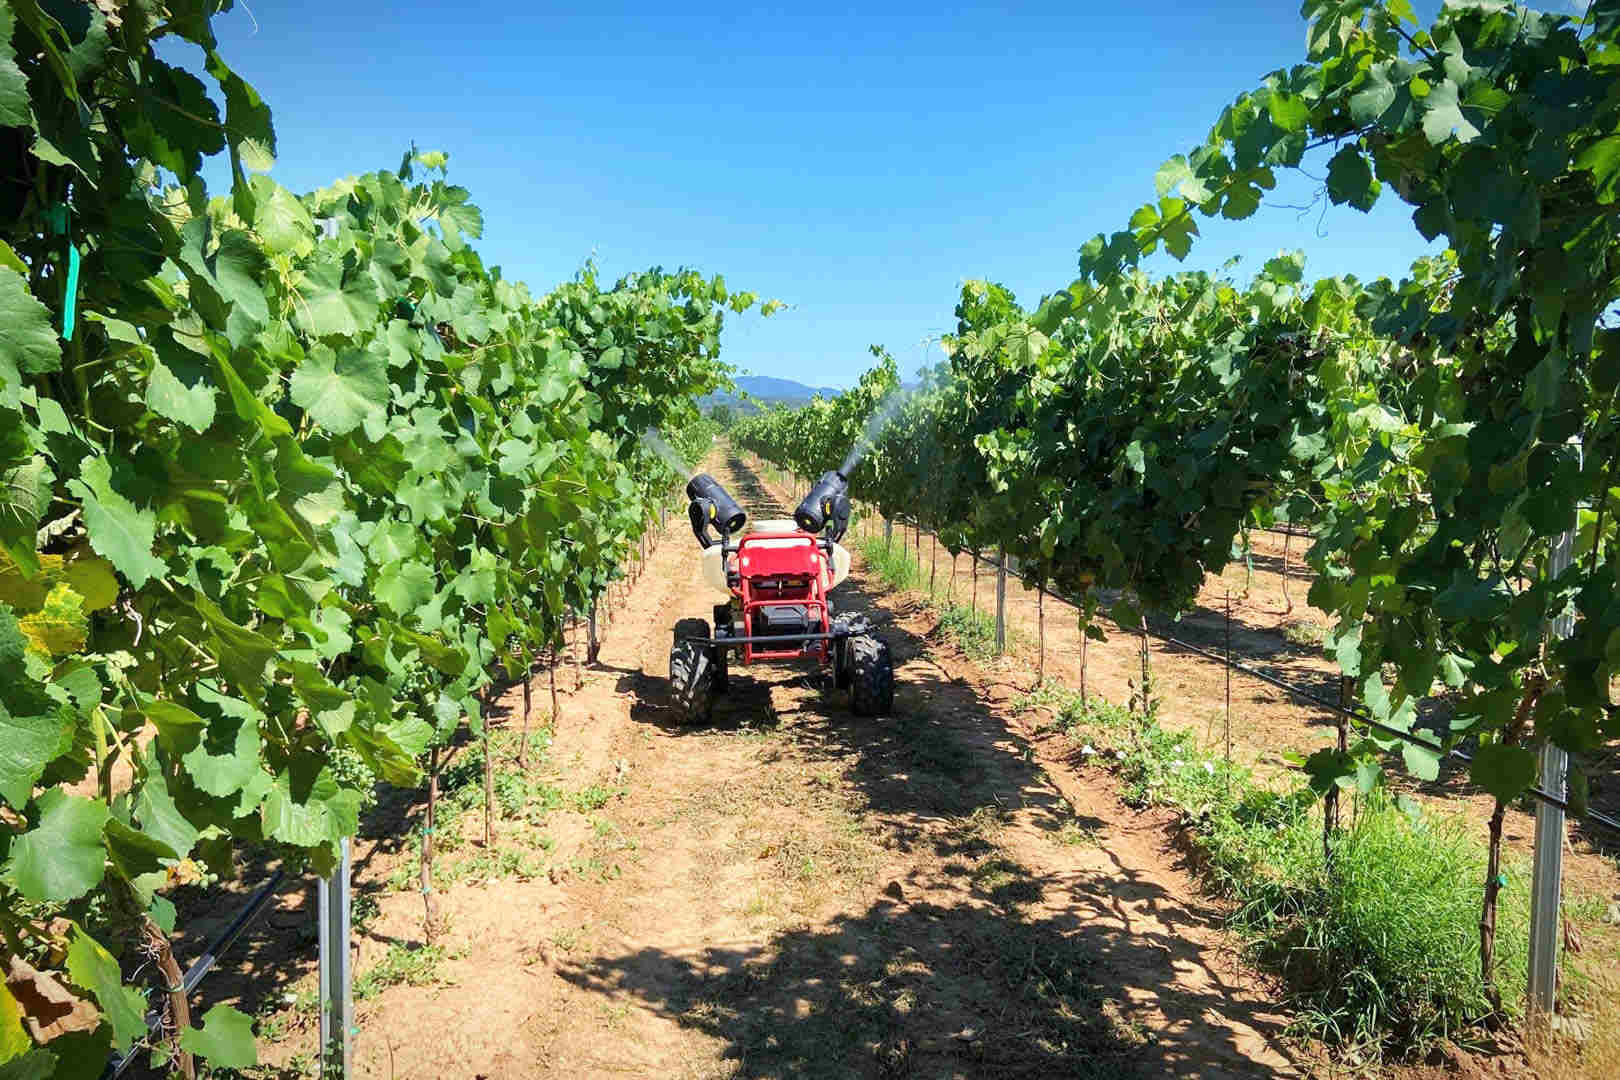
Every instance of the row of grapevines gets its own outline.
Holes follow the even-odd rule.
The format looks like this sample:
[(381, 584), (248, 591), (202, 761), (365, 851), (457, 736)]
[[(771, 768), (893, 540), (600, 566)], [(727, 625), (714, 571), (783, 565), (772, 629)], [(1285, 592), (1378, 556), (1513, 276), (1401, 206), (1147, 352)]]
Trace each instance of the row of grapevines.
[(853, 454), (866, 448), (875, 432), (866, 430), (884, 403), (892, 398), (899, 386), (898, 368), (891, 356), (876, 346), (872, 350), (879, 363), (862, 375), (855, 388), (831, 397), (817, 394), (803, 407), (791, 408), (779, 404), (744, 417), (734, 424), (728, 434), (732, 442), (786, 468), (801, 477), (812, 477), (844, 467)]
[[(974, 545), (1002, 545), (1062, 587), (1123, 589), (1122, 619), (1135, 622), (1136, 605), (1174, 614), (1187, 608), (1204, 573), (1223, 564), (1244, 521), (1308, 517), (1315, 526), (1313, 603), (1337, 617), (1327, 646), (1377, 721), (1410, 730), (1421, 699), (1444, 685), (1454, 700), (1443, 741), (1475, 740), (1472, 778), (1496, 798), (1491, 849), (1499, 843), (1503, 807), (1535, 782), (1537, 742), (1584, 752), (1620, 732), (1610, 688), (1620, 656), (1620, 601), (1614, 569), (1620, 334), (1607, 314), (1620, 296), (1620, 2), (1595, 0), (1583, 21), (1506, 4), (1448, 6), (1423, 29), (1404, 0), (1307, 0), (1308, 56), (1228, 105), (1202, 145), (1159, 170), (1157, 199), (1137, 210), (1127, 228), (1084, 245), (1080, 278), (1026, 314), (1003, 289), (976, 283), (964, 290), (950, 356), (904, 427), (886, 434), (870, 475), (878, 501), (931, 518)], [(1420, 261), (1402, 282), (1305, 281), (1298, 259), (1272, 260), (1245, 289), (1200, 273), (1151, 279), (1136, 267), (1160, 247), (1182, 259), (1198, 237), (1197, 217), (1248, 218), (1281, 168), (1301, 168), (1313, 151), (1327, 156), (1326, 197), (1365, 210), (1390, 192), (1412, 206), (1415, 228), (1448, 244), (1444, 256)], [(1319, 787), (1371, 782), (1386, 743), (1376, 737), (1311, 759)], [(1432, 779), (1437, 755), (1402, 743), (1408, 768)], [(1567, 640), (1550, 634), (1551, 618), (1572, 609), (1580, 616)], [(1494, 867), (1485, 885), (1488, 927), (1498, 886)], [(1573, 530), (1569, 564), (1554, 559), (1556, 545)], [(1482, 960), (1490, 989), (1490, 933), (1483, 933)]]
[[(230, 3), (84, 4), (64, 1), (0, 6), (0, 655), (0, 1076), (95, 1076), (109, 1053), (145, 1039), (146, 993), (130, 981), (142, 941), (161, 949), (175, 918), (164, 889), (204, 871), (228, 875), (237, 846), (271, 846), (288, 864), (324, 870), (356, 825), (370, 779), (416, 785), (422, 751), (483, 720), (480, 699), (500, 664), (513, 674), (610, 580), (677, 476), (640, 445), (647, 427), (681, 428), (697, 419), (695, 399), (725, 382), (717, 351), (723, 310), (745, 311), (756, 299), (692, 271), (647, 271), (605, 287), (592, 268), (540, 299), (478, 258), (482, 216), (435, 151), (300, 197), (270, 179), (276, 141), (267, 104), (219, 56), (209, 20)], [(224, 1009), (180, 1034), (177, 1049), (233, 1066), (253, 1056), (245, 1018)], [(199, 47), (211, 84), (160, 57), (176, 39)], [(211, 198), (199, 174), (205, 159), (229, 153), (230, 194)]]

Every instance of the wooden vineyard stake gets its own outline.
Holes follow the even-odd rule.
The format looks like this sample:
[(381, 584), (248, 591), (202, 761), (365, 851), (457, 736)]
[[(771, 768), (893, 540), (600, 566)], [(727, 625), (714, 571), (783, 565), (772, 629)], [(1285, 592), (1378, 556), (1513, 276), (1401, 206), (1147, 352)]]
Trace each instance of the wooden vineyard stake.
[(526, 654), (525, 676), (523, 683), (523, 719), (521, 727), (520, 744), (516, 759), (520, 768), (527, 769), (527, 738), (532, 707), (532, 686), (533, 668), (532, 657), (527, 656), (527, 649)]
[(1141, 614), (1140, 659), (1141, 682), (1139, 694), (1143, 717), (1150, 715), (1150, 658), (1149, 635), (1146, 613), (1144, 610)]
[(432, 944), (435, 931), (435, 903), (432, 886), (432, 862), (434, 854), (434, 832), (439, 791), (440, 749), (434, 746), (430, 751), (427, 803), (425, 811), (421, 850), (419, 885), (424, 905), (424, 917), (423, 934), (425, 943)]
[(1044, 622), (1044, 586), (1038, 586), (1037, 595), (1037, 602), (1039, 654), (1037, 686), (1044, 685), (1044, 669), (1045, 647)]
[[(1231, 715), (1232, 660), (1231, 625), (1231, 592), (1227, 589), (1225, 595), (1225, 618), (1224, 622), (1225, 660), (1224, 754), (1226, 764), (1230, 767), (1232, 760)], [(1230, 770), (1228, 770), (1228, 786), (1230, 783)]]
[(578, 645), (579, 627), (579, 616), (577, 611), (571, 611), (570, 615), (571, 623), (571, 632), (568, 637), (570, 659), (573, 665), (576, 677), (575, 690), (580, 690), (582, 686), (582, 670), (579, 655)]
[[(184, 984), (184, 976), (174, 956), (170, 937), (148, 915), (142, 914), (141, 928), (147, 950), (154, 958), (165, 985), (165, 996), (169, 1011), (168, 1019), (177, 1035), (191, 1029), (191, 1017), (188, 999)], [(179, 1074), (190, 1080), (196, 1076), (192, 1053), (176, 1047), (175, 1065)]]
[(481, 740), (483, 749), (484, 818), (483, 841), (486, 849), (492, 848), (494, 840), (494, 830), (493, 759), (490, 736), (489, 695), (487, 691), (484, 696)]
[(551, 702), (551, 726), (554, 732), (560, 727), (560, 713), (556, 677), (556, 671), (559, 659), (557, 643), (553, 642), (551, 649), (551, 661), (548, 666), (548, 672)]
[(1090, 621), (1088, 617), (1083, 623), (1080, 643), (1081, 647), (1080, 694), (1082, 704), (1087, 703), (1087, 665)]
[(999, 550), (997, 566), (995, 624), (996, 651), (998, 656), (1005, 654), (1006, 634), (1005, 609), (1007, 569), (1006, 554), (1004, 548)]
[(1285, 540), (1282, 559), (1281, 586), (1285, 605), (1284, 615), (1290, 615), (1295, 608), (1289, 591), (1289, 579), (1288, 575), (1290, 546), (1292, 537), (1292, 532), (1291, 528), (1285, 532)]

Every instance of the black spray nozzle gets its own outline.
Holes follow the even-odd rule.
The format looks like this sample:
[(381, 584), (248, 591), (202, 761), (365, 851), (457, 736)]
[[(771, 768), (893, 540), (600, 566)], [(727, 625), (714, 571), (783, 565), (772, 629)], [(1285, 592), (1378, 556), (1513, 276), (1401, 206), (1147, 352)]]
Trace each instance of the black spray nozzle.
[(747, 519), (747, 515), (740, 506), (711, 475), (704, 473), (691, 478), (686, 488), (686, 493), (694, 505), (704, 501), (709, 505), (703, 509), (705, 523), (713, 522), (723, 533), (733, 533), (741, 530)]
[(850, 511), (847, 480), (841, 472), (829, 471), (822, 476), (794, 512), (794, 522), (807, 532), (818, 533), (825, 527), (831, 525), (835, 533), (834, 540), (840, 538), (847, 527)]

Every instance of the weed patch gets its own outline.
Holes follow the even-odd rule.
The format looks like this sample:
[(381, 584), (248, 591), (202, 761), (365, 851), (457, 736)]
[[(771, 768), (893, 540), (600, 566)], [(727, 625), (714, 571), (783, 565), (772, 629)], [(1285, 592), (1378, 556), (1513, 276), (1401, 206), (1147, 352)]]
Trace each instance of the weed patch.
[(447, 956), (442, 946), (408, 947), (404, 945), (393, 945), (378, 963), (356, 977), (353, 984), (353, 996), (357, 1002), (371, 997), (391, 986), (402, 985), (420, 986), (433, 984), (440, 981), (442, 964)]

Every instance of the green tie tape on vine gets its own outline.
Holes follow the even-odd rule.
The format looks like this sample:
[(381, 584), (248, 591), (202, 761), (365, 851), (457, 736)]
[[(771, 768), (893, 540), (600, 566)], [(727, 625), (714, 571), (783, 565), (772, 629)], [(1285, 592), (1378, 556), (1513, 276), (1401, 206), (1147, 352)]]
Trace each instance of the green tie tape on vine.
[(69, 209), (65, 203), (57, 203), (46, 210), (46, 221), (53, 234), (67, 236), (68, 263), (64, 294), (62, 322), (62, 338), (67, 341), (72, 341), (76, 319), (76, 296), (78, 288), (80, 257), (79, 252), (69, 233)]

